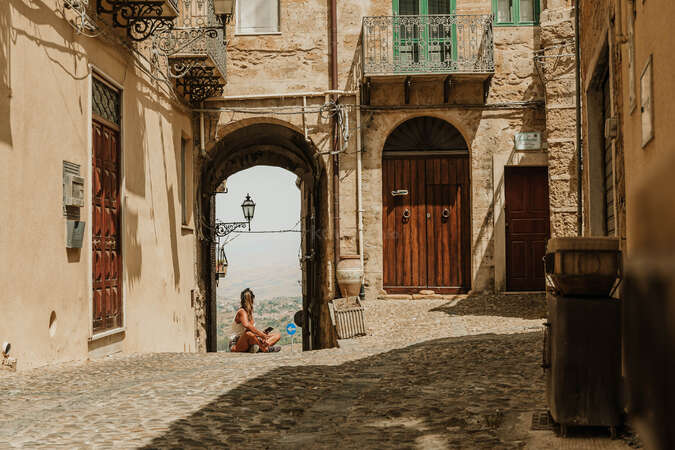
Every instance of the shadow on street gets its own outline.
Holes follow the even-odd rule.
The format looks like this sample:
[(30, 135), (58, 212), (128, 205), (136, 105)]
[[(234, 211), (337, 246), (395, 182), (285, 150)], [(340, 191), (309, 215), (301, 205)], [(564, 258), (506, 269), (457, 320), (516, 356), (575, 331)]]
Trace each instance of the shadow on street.
[(543, 380), (540, 364), (541, 354), (541, 332), (511, 335), (486, 335), (434, 340), (334, 366), (281, 367), (249, 381), (226, 393), (186, 418), (174, 422), (167, 433), (153, 440), (147, 448), (181, 447), (338, 448), (372, 448), (424, 446), (447, 446), (467, 448), (488, 447), (513, 448), (522, 447), (527, 437), (515, 429), (519, 414), (544, 407)]
[(455, 305), (451, 302), (431, 310), (458, 316), (465, 315), (510, 317), (526, 319), (538, 319), (547, 317), (547, 311), (545, 294), (512, 294), (506, 295), (484, 294), (472, 294), (460, 301)]

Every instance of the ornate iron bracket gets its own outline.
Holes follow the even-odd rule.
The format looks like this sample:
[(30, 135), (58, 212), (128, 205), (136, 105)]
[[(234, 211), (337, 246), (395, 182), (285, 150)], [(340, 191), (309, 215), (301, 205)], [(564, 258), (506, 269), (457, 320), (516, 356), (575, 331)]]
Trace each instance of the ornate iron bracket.
[(215, 229), (215, 233), (216, 237), (224, 237), (228, 235), (234, 231), (240, 228), (244, 228), (249, 225), (249, 222), (216, 222)]
[(97, 12), (99, 15), (104, 14), (111, 14), (112, 18), (112, 23), (114, 27), (125, 28), (129, 39), (135, 41), (142, 41), (159, 32), (173, 29), (174, 25), (174, 17), (166, 16), (163, 15), (165, 0), (97, 0)]
[(197, 104), (210, 97), (223, 94), (224, 83), (222, 79), (215, 71), (215, 67), (204, 67), (199, 65), (195, 65), (181, 78), (177, 78), (176, 82), (176, 86), (183, 95), (188, 98), (189, 103), (193, 104)]

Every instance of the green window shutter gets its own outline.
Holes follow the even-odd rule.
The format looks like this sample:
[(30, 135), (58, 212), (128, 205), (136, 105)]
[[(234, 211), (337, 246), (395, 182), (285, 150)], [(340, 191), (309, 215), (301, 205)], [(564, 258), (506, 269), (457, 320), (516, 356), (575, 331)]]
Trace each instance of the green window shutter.
[(540, 0), (493, 0), (493, 13), (495, 17), (495, 24), (498, 26), (518, 26), (537, 25), (539, 21), (540, 4)]

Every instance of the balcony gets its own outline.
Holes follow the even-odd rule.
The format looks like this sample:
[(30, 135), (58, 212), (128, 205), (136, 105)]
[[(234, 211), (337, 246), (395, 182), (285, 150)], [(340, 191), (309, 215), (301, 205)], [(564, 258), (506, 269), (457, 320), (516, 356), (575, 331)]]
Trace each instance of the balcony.
[(364, 17), (362, 27), (363, 77), (368, 78), (382, 77), (393, 78), (416, 76), (444, 76), (453, 75), (487, 80), (494, 72), (493, 16), (488, 14), (480, 15), (453, 15), (411, 15)]
[(110, 15), (112, 26), (125, 29), (128, 39), (135, 41), (142, 41), (151, 37), (156, 33), (173, 29), (174, 21), (178, 14), (178, 0), (96, 0), (96, 11), (99, 16), (106, 14)]
[(194, 106), (209, 97), (221, 95), (225, 84), (227, 59), (222, 20), (215, 15), (212, 1), (183, 1), (180, 10), (180, 15), (174, 28), (157, 35), (155, 48), (160, 52), (168, 57), (169, 65), (169, 76), (175, 79), (176, 91), (189, 103)]

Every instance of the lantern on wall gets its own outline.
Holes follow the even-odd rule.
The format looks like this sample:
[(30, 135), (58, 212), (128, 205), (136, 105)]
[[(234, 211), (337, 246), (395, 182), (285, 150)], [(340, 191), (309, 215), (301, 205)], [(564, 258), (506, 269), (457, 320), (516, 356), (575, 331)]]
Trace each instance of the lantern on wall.
[(255, 210), (255, 206), (256, 206), (255, 202), (251, 199), (248, 193), (245, 199), (241, 206), (242, 208), (244, 217), (248, 223), (248, 227), (250, 232), (250, 223), (254, 216)]
[(235, 0), (214, 0), (214, 10), (215, 14), (219, 16), (223, 16), (225, 22), (229, 22), (229, 21), (234, 13), (235, 5)]
[(217, 252), (216, 265), (216, 275), (217, 279), (223, 278), (226, 276), (228, 265), (228, 261), (224, 249), (224, 245), (220, 245)]

